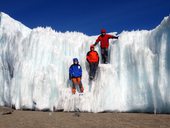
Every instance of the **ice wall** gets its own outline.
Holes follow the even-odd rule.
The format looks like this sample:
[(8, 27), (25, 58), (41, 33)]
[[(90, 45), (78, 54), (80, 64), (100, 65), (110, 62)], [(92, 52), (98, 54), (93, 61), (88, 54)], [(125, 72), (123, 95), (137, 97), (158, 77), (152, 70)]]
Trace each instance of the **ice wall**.
[[(0, 106), (12, 106), (18, 109), (25, 109), (46, 110), (57, 111), (55, 110), (73, 111), (78, 110), (92, 112), (110, 111), (131, 112), (145, 112), (170, 113), (170, 41), (170, 17), (165, 17), (159, 26), (152, 30), (148, 31), (145, 30), (128, 32), (124, 31), (119, 36), (119, 40), (110, 40), (110, 64), (100, 64), (95, 81), (90, 82), (88, 79), (88, 67), (86, 61), (86, 54), (89, 50), (90, 44), (94, 43), (97, 37), (97, 36), (90, 37), (78, 32), (69, 32), (63, 33), (54, 31), (50, 28), (44, 28), (40, 27), (33, 29), (28, 28), (19, 22), (11, 18), (6, 13), (0, 13)], [(74, 57), (78, 58), (83, 69), (83, 75), (82, 80), (85, 90), (84, 96), (74, 95), (71, 94), (71, 83), (68, 79), (68, 70)], [(99, 45), (96, 49), (100, 54)]]

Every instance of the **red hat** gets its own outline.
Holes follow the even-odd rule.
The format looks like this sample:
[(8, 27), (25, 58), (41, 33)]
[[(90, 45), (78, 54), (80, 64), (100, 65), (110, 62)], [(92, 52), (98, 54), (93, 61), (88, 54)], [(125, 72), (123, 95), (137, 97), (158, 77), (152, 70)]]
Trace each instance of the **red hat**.
[(91, 45), (90, 48), (91, 50), (93, 48), (94, 50), (94, 45)]
[(106, 33), (106, 29), (101, 29), (101, 33)]

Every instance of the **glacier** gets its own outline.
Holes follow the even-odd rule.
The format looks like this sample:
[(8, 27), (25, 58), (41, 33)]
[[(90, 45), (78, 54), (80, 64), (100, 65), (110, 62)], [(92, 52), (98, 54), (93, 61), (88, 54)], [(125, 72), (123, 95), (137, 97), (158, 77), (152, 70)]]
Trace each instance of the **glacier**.
[[(56, 111), (62, 110), (65, 111), (74, 111), (79, 110), (83, 112), (140, 112), (163, 113), (170, 113), (170, 31), (170, 16), (165, 17), (160, 24), (154, 30), (148, 30), (124, 31), (119, 34), (119, 40), (110, 40), (110, 64), (99, 64), (96, 77), (94, 81), (89, 81), (88, 76), (88, 68), (86, 60), (86, 54), (89, 50), (90, 45), (94, 43), (97, 37), (98, 36), (88, 36), (79, 32), (58, 32), (49, 27), (44, 28), (42, 27), (31, 29), (2, 12), (0, 14), (0, 106), (8, 106), (17, 109), (43, 110)], [(74, 57), (78, 58), (83, 70), (82, 82), (85, 90), (84, 95), (80, 96), (78, 93), (72, 96), (71, 89), (71, 83), (68, 78), (69, 78), (68, 71)], [(96, 48), (100, 55), (100, 49), (99, 45)], [(116, 34), (115, 31), (109, 34)]]

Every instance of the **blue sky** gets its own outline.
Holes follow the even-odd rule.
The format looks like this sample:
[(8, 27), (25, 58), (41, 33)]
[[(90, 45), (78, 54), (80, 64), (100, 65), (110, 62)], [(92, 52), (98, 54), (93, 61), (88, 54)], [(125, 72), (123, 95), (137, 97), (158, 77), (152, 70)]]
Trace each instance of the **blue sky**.
[(164, 17), (170, 15), (170, 0), (110, 0), (4, 0), (0, 2), (0, 11), (4, 12), (8, 14), (15, 19), (18, 20), (30, 28), (34, 28), (38, 26), (50, 26), (57, 31), (65, 32), (66, 31), (75, 31), (82, 32), (88, 35), (96, 35), (100, 34), (100, 29), (105, 28), (109, 32), (116, 32), (120, 33), (124, 30), (136, 30), (147, 29), (147, 30), (155, 28), (161, 21)]

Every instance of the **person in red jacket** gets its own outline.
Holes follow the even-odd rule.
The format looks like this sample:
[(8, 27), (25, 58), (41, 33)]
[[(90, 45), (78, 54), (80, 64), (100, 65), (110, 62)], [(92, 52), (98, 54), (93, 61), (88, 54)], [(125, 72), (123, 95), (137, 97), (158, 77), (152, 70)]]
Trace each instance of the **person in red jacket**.
[(109, 43), (109, 39), (118, 39), (118, 37), (112, 35), (106, 34), (106, 30), (104, 29), (102, 29), (101, 32), (101, 34), (97, 39), (94, 45), (95, 47), (100, 41), (101, 53), (103, 63), (108, 63), (108, 53)]
[(88, 61), (90, 69), (89, 75), (89, 79), (92, 80), (94, 79), (98, 65), (99, 61), (99, 56), (97, 52), (97, 51), (94, 50), (94, 45), (92, 45), (90, 46), (90, 50), (87, 54), (86, 59)]

